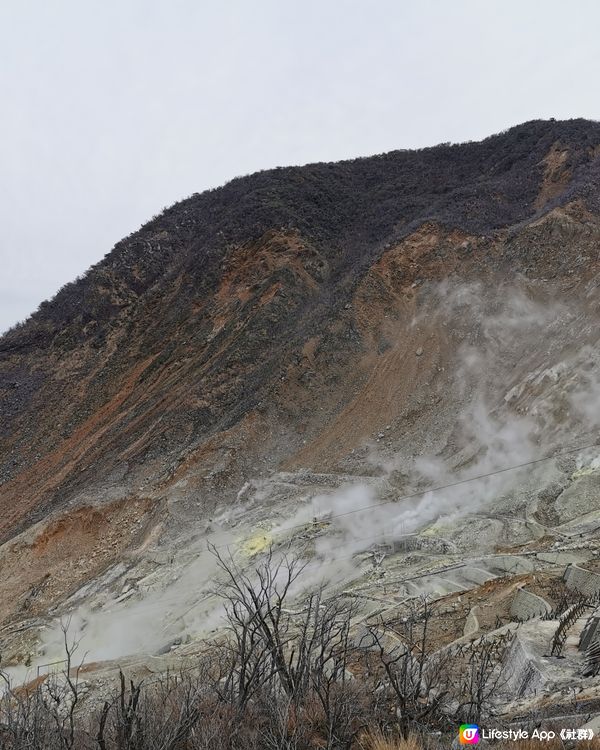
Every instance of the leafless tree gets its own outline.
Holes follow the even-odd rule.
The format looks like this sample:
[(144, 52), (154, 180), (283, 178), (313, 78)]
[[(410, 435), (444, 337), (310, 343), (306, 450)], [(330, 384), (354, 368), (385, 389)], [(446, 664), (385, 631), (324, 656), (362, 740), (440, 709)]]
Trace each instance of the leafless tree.
[(0, 732), (2, 736), (2, 747), (18, 750), (22, 748), (48, 748), (48, 750), (73, 750), (78, 740), (78, 733), (76, 721), (76, 712), (80, 697), (80, 687), (79, 676), (82, 663), (74, 667), (74, 656), (78, 646), (77, 641), (69, 638), (69, 621), (61, 624), (65, 658), (63, 670), (58, 674), (46, 676), (35, 680), (30, 684), (14, 689), (5, 673), (0, 672), (4, 684), (3, 694), (0, 698)]
[(426, 596), (409, 603), (409, 610), (400, 625), (393, 628), (382, 621), (369, 626), (362, 640), (362, 644), (369, 656), (374, 654), (383, 672), (376, 679), (374, 690), (382, 690), (387, 692), (395, 705), (401, 736), (406, 739), (417, 726), (440, 718), (449, 694), (448, 672), (446, 668), (449, 658), (447, 654), (434, 651), (430, 637), (430, 622), (435, 610)]
[(228, 672), (222, 681), (221, 694), (244, 710), (249, 701), (267, 693), (276, 701), (280, 712), (285, 705), (285, 716), (299, 718), (307, 700), (313, 701), (322, 719), (323, 730), (332, 746), (348, 746), (359, 724), (350, 709), (350, 702), (356, 710), (356, 686), (349, 686), (348, 660), (350, 653), (349, 631), (355, 605), (341, 599), (325, 598), (324, 585), (292, 602), (291, 590), (305, 567), (297, 558), (274, 554), (272, 548), (250, 574), (238, 566), (231, 555), (223, 556), (218, 549), (211, 548), (226, 579), (217, 592), (224, 600), (230, 638), (222, 645), (228, 658)]
[(496, 715), (501, 692), (508, 682), (508, 676), (503, 668), (505, 652), (513, 640), (508, 633), (506, 638), (494, 639), (481, 638), (470, 647), (467, 652), (458, 656), (446, 668), (452, 675), (452, 694), (457, 703), (456, 712), (467, 722), (479, 723), (483, 719), (488, 719)]
[(61, 741), (61, 746), (66, 750), (72, 750), (75, 743), (75, 719), (76, 711), (80, 698), (80, 689), (79, 680), (80, 672), (85, 656), (77, 666), (73, 667), (73, 658), (80, 644), (74, 639), (70, 639), (69, 635), (70, 619), (60, 624), (63, 638), (63, 646), (65, 657), (65, 665), (62, 675), (63, 679), (50, 679), (46, 685), (45, 698), (48, 711), (52, 717), (57, 730), (57, 735)]

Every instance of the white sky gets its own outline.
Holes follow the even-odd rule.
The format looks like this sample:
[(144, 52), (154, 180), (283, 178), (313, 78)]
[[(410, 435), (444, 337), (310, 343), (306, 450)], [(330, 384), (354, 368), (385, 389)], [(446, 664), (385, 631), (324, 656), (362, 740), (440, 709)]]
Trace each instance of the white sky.
[(0, 331), (28, 315), (44, 299), (102, 257), (120, 239), (174, 201), (239, 175), (274, 166), (345, 158), (448, 141), (475, 140), (531, 118), (600, 117), (598, 96), (600, 5), (596, 0), (364, 0), (360, 2), (331, 0), (0, 0)]

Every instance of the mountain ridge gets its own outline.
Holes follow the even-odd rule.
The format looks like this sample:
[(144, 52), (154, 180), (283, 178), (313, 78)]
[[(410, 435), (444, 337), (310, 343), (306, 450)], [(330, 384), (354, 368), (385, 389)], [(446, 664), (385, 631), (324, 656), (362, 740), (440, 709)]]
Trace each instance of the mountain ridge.
[[(585, 155), (586, 147), (597, 147), (600, 142), (600, 123), (579, 119), (565, 121), (529, 121), (480, 141), (436, 146), (413, 150), (397, 150), (378, 155), (336, 162), (317, 162), (298, 167), (279, 167), (232, 179), (220, 187), (195, 194), (174, 204), (122, 240), (81, 278), (67, 284), (51, 300), (41, 303), (41, 309), (27, 320), (58, 318), (51, 308), (63, 306), (63, 298), (81, 286), (87, 275), (106, 271), (119, 265), (119, 260), (125, 263), (141, 249), (135, 243), (146, 241), (150, 256), (154, 253), (151, 243), (168, 225), (183, 250), (195, 251), (198, 242), (205, 242), (204, 257), (210, 262), (212, 252), (224, 251), (226, 245), (250, 238), (255, 240), (266, 231), (286, 224), (306, 233), (310, 239), (331, 241), (345, 232), (355, 232), (355, 226), (336, 228), (328, 234), (322, 229), (323, 221), (314, 221), (318, 211), (304, 215), (295, 208), (294, 178), (314, 179), (315, 190), (322, 187), (326, 173), (347, 168), (355, 172), (362, 184), (349, 186), (350, 197), (343, 195), (349, 204), (342, 213), (345, 220), (354, 214), (356, 196), (365, 195), (365, 184), (379, 177), (382, 182), (389, 171), (404, 160), (409, 163), (395, 176), (404, 181), (413, 169), (413, 180), (432, 176), (431, 169), (442, 174), (435, 179), (442, 183), (424, 196), (424, 212), (407, 221), (406, 231), (424, 221), (435, 220), (444, 224), (444, 213), (438, 217), (431, 207), (431, 196), (439, 189), (442, 193), (461, 188), (460, 182), (473, 178), (473, 174), (460, 174), (451, 179), (447, 173), (450, 167), (460, 168), (461, 153), (483, 151), (483, 173), (488, 177), (501, 174), (511, 169), (522, 153), (502, 157), (502, 152), (517, 143), (527, 156), (526, 166), (534, 166), (542, 177), (541, 157), (557, 141), (585, 137), (577, 146), (567, 168), (576, 170), (586, 165)], [(506, 221), (497, 224), (468, 224), (474, 219), (457, 214), (457, 220), (465, 219), (465, 229), (489, 231), (506, 225)], [(380, 228), (375, 221), (375, 242), (389, 237), (393, 224), (385, 224)], [(162, 269), (153, 264), (151, 256), (148, 276), (150, 283), (158, 278)], [(188, 214), (217, 214), (216, 226)], [(157, 239), (159, 252), (163, 251), (168, 262), (172, 245), (163, 246)], [(289, 200), (282, 206), (265, 204), (262, 199), (282, 201), (282, 197)], [(369, 167), (381, 167), (385, 175), (369, 174)], [(269, 180), (285, 192), (283, 196), (275, 194)], [(5, 338), (15, 338), (12, 329), (0, 338), (5, 347)], [(249, 195), (248, 203), (239, 201), (239, 194)], [(576, 173), (570, 191), (579, 187)], [(364, 224), (365, 217), (360, 214), (355, 220), (360, 225)], [(141, 278), (137, 292), (145, 287)], [(131, 279), (132, 290), (136, 291), (135, 279)], [(227, 230), (231, 236), (218, 239)], [(523, 215), (510, 223), (528, 218)], [(536, 184), (525, 186), (531, 192)], [(443, 183), (444, 179), (453, 182), (451, 186)], [(21, 330), (25, 324), (19, 324), (16, 330)], [(363, 240), (358, 231), (358, 242)], [(444, 166), (444, 157), (450, 163)], [(188, 242), (192, 247), (182, 248)], [(417, 161), (422, 156), (426, 162)]]

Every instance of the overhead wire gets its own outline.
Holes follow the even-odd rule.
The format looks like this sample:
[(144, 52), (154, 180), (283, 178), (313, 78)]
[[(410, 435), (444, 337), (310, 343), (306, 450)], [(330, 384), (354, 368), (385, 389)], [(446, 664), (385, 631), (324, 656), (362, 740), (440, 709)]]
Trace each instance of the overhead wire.
[[(600, 447), (599, 441), (580, 446), (554, 453), (550, 455), (508, 466), (448, 483), (421, 490), (416, 491), (376, 503), (332, 514), (327, 514), (321, 519), (329, 521), (339, 518), (376, 509), (385, 506), (399, 503), (407, 500), (419, 498), (429, 494), (443, 491), (512, 471), (532, 466), (555, 459), (565, 457), (582, 451)], [(288, 531), (306, 527), (310, 523), (304, 522), (287, 526), (283, 530)], [(214, 550), (229, 547), (231, 543), (224, 543), (219, 545), (213, 545)]]

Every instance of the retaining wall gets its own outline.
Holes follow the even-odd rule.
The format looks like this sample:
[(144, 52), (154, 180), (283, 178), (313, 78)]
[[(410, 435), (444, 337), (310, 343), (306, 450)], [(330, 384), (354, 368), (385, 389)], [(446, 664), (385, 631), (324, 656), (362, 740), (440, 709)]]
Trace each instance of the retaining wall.
[(515, 619), (524, 621), (536, 616), (541, 616), (551, 611), (551, 606), (541, 597), (519, 586), (511, 603), (510, 614)]
[(576, 590), (587, 596), (592, 596), (600, 594), (600, 575), (584, 569), (574, 564), (568, 566), (563, 576), (565, 583), (568, 588)]

